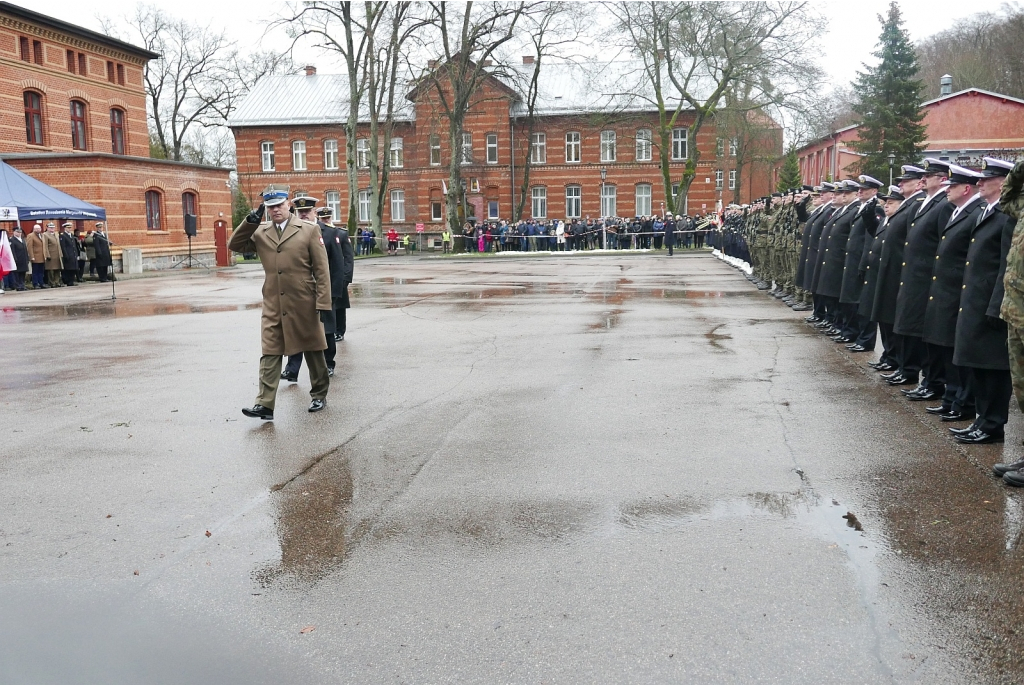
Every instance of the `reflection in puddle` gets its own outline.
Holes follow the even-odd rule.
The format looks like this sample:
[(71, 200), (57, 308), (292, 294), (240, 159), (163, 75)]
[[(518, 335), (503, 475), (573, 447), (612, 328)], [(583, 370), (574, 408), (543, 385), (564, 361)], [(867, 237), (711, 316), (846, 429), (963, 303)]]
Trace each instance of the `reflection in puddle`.
[(603, 312), (599, 321), (595, 323), (588, 325), (588, 330), (594, 331), (609, 330), (619, 325), (621, 316), (625, 311), (621, 309), (617, 309), (606, 312)]
[(141, 300), (137, 301), (124, 299), (116, 301), (101, 301), (56, 305), (4, 308), (5, 322), (15, 323), (39, 321), (89, 318), (116, 318), (237, 311), (244, 311), (262, 308), (262, 301), (238, 305), (201, 305), (186, 303), (164, 303)]

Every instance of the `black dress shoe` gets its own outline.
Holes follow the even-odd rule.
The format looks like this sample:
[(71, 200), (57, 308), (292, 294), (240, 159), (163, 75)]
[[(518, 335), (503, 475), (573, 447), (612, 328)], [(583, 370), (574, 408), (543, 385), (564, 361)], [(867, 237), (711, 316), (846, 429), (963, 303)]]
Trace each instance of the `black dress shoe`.
[(335, 367), (328, 367), (328, 375), (329, 377), (333, 377), (335, 373)]
[(925, 386), (918, 384), (914, 388), (910, 389), (902, 389), (901, 391), (904, 395), (908, 395), (915, 394), (923, 392), (928, 388)]
[(904, 385), (910, 385), (918, 382), (915, 380), (898, 375), (894, 377), (889, 379), (887, 383), (893, 386)]
[(297, 379), (297, 374), (290, 374), (286, 372), (281, 374), (281, 379), (292, 382), (297, 382), (298, 378)]
[(805, 321), (809, 323), (816, 323), (820, 321), (821, 320), (817, 317), (812, 315), (812, 316), (805, 317)]
[(884, 367), (884, 363), (880, 361), (876, 361), (874, 362), (870, 362), (867, 364), (870, 368), (878, 370), (882, 368), (883, 365)]
[(992, 470), (997, 477), (1001, 477), (1010, 472), (1015, 472), (1024, 469), (1024, 459), (1023, 459), (1013, 463), (997, 463), (993, 465)]
[(856, 353), (869, 351), (863, 345), (856, 344), (852, 346), (846, 346), (850, 351)]
[(242, 413), (246, 416), (254, 418), (259, 418), (265, 420), (273, 420), (274, 416), (274, 410), (258, 404), (251, 408), (243, 408)]
[(1002, 477), (1003, 480), (1006, 484), (1017, 487), (1024, 487), (1024, 474), (1019, 470), (1006, 472)]
[(344, 339), (344, 335), (342, 334), (335, 334), (333, 339), (337, 342), (338, 341), (343, 341)]
[(975, 430), (975, 426), (972, 421), (972, 424), (965, 428), (960, 429), (952, 428), (948, 429), (951, 434), (955, 436), (958, 435), (965, 435)]
[(941, 415), (946, 414), (951, 412), (951, 407), (944, 405), (938, 405), (940, 406), (926, 407), (925, 411), (930, 414), (937, 415)]
[(311, 413), (322, 411), (326, 406), (326, 399), (313, 399), (307, 411)]
[(951, 411), (939, 416), (942, 422), (958, 422), (968, 420), (973, 420), (977, 415), (973, 412)]
[(898, 367), (888, 363), (887, 363), (877, 367), (877, 371), (884, 372), (897, 371)]
[(993, 434), (987, 433), (979, 429), (976, 429), (968, 433), (954, 436), (957, 441), (966, 444), (985, 444), (1003, 442), (1004, 438), (1004, 434)]
[(889, 380), (896, 377), (902, 375), (897, 368), (890, 373), (883, 373), (880, 377), (886, 380)]
[(912, 393), (907, 395), (907, 399), (911, 401), (924, 401), (933, 399), (937, 397), (937, 393), (930, 390), (926, 390), (916, 393)]

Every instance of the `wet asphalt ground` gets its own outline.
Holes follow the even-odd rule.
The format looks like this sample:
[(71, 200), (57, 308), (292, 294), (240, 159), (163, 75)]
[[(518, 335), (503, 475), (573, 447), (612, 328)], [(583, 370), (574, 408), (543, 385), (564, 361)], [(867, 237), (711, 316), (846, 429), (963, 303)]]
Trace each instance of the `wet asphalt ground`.
[(325, 412), (309, 415), (308, 377), (281, 386), (275, 422), (257, 422), (239, 413), (255, 396), (259, 355), (260, 267), (119, 282), (116, 303), (102, 285), (0, 296), (0, 683), (355, 683), (384, 682), (1022, 683), (1022, 496), (987, 474), (992, 462), (1019, 459), (1024, 425), (1014, 406), (1005, 444), (965, 448), (948, 439), (945, 427), (880, 382), (865, 362), (814, 332), (797, 313), (755, 289), (740, 273), (708, 254), (479, 259), (376, 259), (357, 262), (349, 325)]

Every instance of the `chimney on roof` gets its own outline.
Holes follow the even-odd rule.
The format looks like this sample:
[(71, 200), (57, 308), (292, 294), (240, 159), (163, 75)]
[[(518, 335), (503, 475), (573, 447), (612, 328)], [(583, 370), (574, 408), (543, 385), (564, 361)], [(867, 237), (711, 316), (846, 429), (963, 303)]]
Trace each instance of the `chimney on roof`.
[(308, 65), (304, 68), (306, 76), (311, 76), (316, 75), (317, 71), (315, 66), (311, 65)]
[(534, 56), (530, 55), (532, 56), (523, 56), (523, 64), (526, 65), (530, 65), (534, 64), (535, 60)]
[(493, 66), (493, 61), (488, 59), (487, 60), (483, 60), (482, 65), (484, 67), (489, 67)]
[(944, 74), (940, 79), (940, 96), (944, 96), (952, 94), (952, 76), (948, 74)]

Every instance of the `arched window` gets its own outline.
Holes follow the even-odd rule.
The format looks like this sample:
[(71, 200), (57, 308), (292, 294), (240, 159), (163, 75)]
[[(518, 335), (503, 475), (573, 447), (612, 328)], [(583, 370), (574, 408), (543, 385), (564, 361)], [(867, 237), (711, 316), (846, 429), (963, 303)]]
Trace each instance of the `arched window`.
[(25, 91), (24, 96), (25, 116), (27, 136), (27, 143), (34, 145), (43, 145), (42, 110), (42, 97), (39, 93), (32, 91)]
[(125, 155), (125, 134), (124, 130), (125, 112), (119, 109), (110, 109), (110, 116), (112, 154)]
[(151, 189), (146, 191), (145, 197), (146, 203), (146, 210), (147, 230), (154, 231), (158, 231), (162, 230), (162, 210), (161, 206), (162, 200), (162, 196), (159, 190)]
[[(182, 207), (183, 215), (189, 215), (198, 216), (197, 207), (197, 196), (194, 192), (188, 191), (182, 192)], [(197, 219), (197, 227), (198, 225), (198, 218)]]
[(72, 145), (75, 150), (87, 150), (86, 123), (86, 107), (85, 103), (77, 100), (70, 101), (70, 111), (72, 134)]

